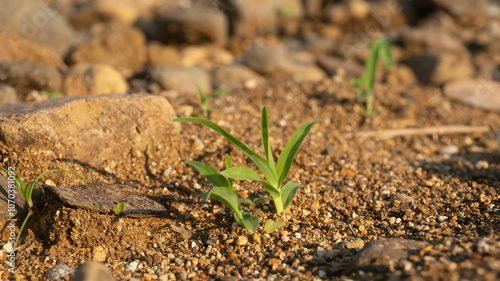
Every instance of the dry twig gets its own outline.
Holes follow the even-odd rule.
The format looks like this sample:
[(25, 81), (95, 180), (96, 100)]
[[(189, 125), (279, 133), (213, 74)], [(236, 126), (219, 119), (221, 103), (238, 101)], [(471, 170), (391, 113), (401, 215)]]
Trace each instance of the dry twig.
[(400, 136), (425, 135), (430, 135), (459, 134), (478, 133), (482, 133), (489, 132), (490, 128), (487, 126), (463, 126), (459, 125), (457, 126), (442, 126), (422, 128), (391, 129), (387, 130), (369, 131), (354, 133), (348, 133), (344, 134), (344, 138), (369, 138), (384, 139), (388, 139)]

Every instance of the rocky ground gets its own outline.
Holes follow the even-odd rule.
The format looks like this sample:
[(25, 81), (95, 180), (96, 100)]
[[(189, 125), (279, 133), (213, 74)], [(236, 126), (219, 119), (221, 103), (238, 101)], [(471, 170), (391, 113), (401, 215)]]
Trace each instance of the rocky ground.
[[(3, 167), (13, 167), (28, 182), (47, 169), (65, 169), (75, 172), (89, 183), (90, 191), (70, 174), (51, 173), (41, 177), (45, 192), (34, 191), (35, 212), (27, 224), (16, 252), (15, 273), (9, 272), (8, 204), (0, 204), (2, 243), (0, 277), (5, 280), (218, 280), (500, 280), (500, 121), (499, 78), (500, 6), (495, 1), (363, 1), (291, 1), (199, 1), (72, 1), (0, 0), (0, 106), (0, 160)], [(217, 202), (200, 199), (212, 186), (185, 161), (200, 161), (223, 171), (225, 153), (230, 155), (234, 165), (255, 168), (242, 152), (213, 131), (199, 125), (169, 122), (177, 116), (201, 116), (197, 85), (207, 93), (221, 87), (230, 92), (212, 100), (210, 119), (263, 155), (260, 133), (260, 111), (265, 104), (269, 111), (271, 143), (275, 160), (294, 131), (305, 122), (321, 120), (309, 133), (298, 153), (287, 180), (303, 184), (288, 211), (288, 222), (270, 235), (262, 228), (251, 234), (237, 225), (230, 210)], [(373, 92), (376, 116), (363, 114), (364, 103), (359, 101), (349, 79), (361, 76), (370, 50), (365, 46), (383, 34), (392, 42), (395, 65), (389, 72), (380, 67)], [(240, 198), (265, 197), (266, 189), (246, 181), (234, 184)], [(252, 209), (263, 224), (269, 218), (278, 218), (271, 200)], [(18, 231), (28, 209), (20, 193), (16, 197)], [(1, 172), (2, 202), (6, 202), (8, 180)], [(120, 216), (111, 211), (119, 203), (125, 203), (125, 210)]]

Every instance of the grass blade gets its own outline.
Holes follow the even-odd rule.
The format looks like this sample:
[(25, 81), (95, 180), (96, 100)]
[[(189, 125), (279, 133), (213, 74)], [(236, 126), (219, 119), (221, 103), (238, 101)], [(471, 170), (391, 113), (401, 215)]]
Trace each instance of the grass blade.
[(384, 65), (385, 70), (388, 71), (392, 66), (392, 65), (391, 42), (386, 38), (382, 38), (379, 42), (380, 46), (379, 53), (380, 51), (380, 57)]
[(213, 97), (218, 97), (229, 92), (228, 89), (219, 88), (219, 89), (214, 90), (210, 95), (210, 97), (215, 98)]
[(206, 98), (206, 97), (203, 91), (200, 87), (199, 85), (196, 85), (197, 90), (200, 97), (202, 101), (203, 102)]
[(216, 124), (208, 120), (202, 118), (192, 117), (181, 117), (171, 120), (174, 122), (190, 122), (199, 124), (204, 125), (214, 130), (236, 146), (241, 150), (256, 164), (259, 169), (264, 175), (269, 182), (273, 185), (277, 185), (278, 181), (277, 177), (264, 159), (257, 154), (247, 146)]
[(254, 170), (244, 167), (233, 167), (221, 172), (221, 176), (222, 175), (231, 179), (238, 180), (245, 180), (260, 181), (260, 177), (259, 176)]
[(288, 183), (281, 189), (281, 193), (283, 205), (284, 210), (286, 210), (291, 203), (301, 185), (300, 183)]
[(264, 229), (267, 233), (271, 233), (273, 232), (281, 226), (284, 222), (285, 221), (279, 221), (277, 222), (272, 219), (268, 219), (265, 224)]
[(269, 125), (267, 108), (265, 105), (262, 110), (261, 123), (262, 142), (263, 144), (264, 149), (266, 158), (268, 164), (271, 168), (276, 176), (277, 177), (276, 173), (276, 169), (272, 153), (271, 146), (269, 140)]
[(311, 129), (313, 125), (320, 122), (320, 119), (312, 122), (304, 124), (294, 133), (286, 145), (281, 154), (278, 160), (277, 167), (277, 173), (279, 177), (278, 186), (281, 186), (286, 178), (299, 148), (305, 138)]
[(229, 185), (229, 183), (227, 179), (223, 176), (214, 168), (208, 165), (199, 162), (193, 161), (187, 161), (187, 163), (191, 165), (197, 170), (215, 187), (223, 187), (227, 189), (228, 189)]

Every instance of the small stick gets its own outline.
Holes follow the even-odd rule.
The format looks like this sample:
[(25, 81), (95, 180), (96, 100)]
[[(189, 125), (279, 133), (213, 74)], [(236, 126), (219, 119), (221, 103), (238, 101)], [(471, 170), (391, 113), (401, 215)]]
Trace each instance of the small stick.
[(344, 138), (365, 138), (388, 139), (400, 136), (425, 135), (430, 135), (437, 134), (437, 135), (452, 134), (482, 133), (489, 132), (490, 128), (487, 126), (463, 126), (459, 125), (457, 126), (442, 126), (422, 128), (393, 129), (387, 130), (370, 131), (355, 133), (348, 133), (344, 134)]

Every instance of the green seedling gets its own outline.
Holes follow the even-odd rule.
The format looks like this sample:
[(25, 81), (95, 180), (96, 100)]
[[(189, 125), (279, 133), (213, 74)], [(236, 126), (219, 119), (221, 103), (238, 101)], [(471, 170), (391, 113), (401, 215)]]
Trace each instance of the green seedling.
[(58, 97), (62, 95), (60, 92), (56, 92), (50, 93), (46, 91), (40, 91), (41, 95), (45, 96), (49, 99), (53, 99)]
[(210, 112), (214, 112), (215, 111), (209, 108), (209, 104), (212, 99), (220, 96), (227, 93), (229, 91), (226, 89), (222, 89), (220, 88), (213, 91), (210, 95), (206, 95), (201, 88), (197, 85), (197, 90), (201, 100), (202, 113), (205, 118), (208, 118), (208, 116)]
[(377, 40), (370, 45), (371, 51), (365, 66), (365, 72), (361, 78), (353, 79), (351, 81), (351, 85), (357, 88), (361, 87), (363, 88), (358, 90), (358, 94), (357, 96), (359, 101), (365, 101), (366, 107), (366, 113), (370, 115), (374, 115), (373, 106), (373, 97), (372, 93), (374, 82), (375, 84), (377, 66), (379, 59), (382, 61), (385, 69), (387, 71), (391, 68), (393, 64), (391, 54), (391, 42), (386, 38), (382, 38)]
[[(269, 192), (274, 203), (277, 213), (281, 214), (287, 209), (301, 185), (300, 183), (291, 183), (283, 184), (290, 170), (292, 164), (300, 146), (314, 124), (320, 122), (319, 120), (304, 124), (294, 133), (286, 145), (278, 159), (277, 164), (274, 163), (271, 147), (269, 140), (269, 125), (267, 108), (263, 106), (261, 117), (261, 131), (262, 139), (265, 155), (264, 159), (240, 141), (216, 124), (206, 119), (193, 117), (185, 117), (177, 118), (171, 121), (178, 122), (190, 122), (204, 125), (214, 130), (235, 145), (253, 161), (268, 181), (261, 180), (260, 176), (252, 169), (244, 167), (229, 167), (220, 174), (225, 177), (235, 180), (249, 180), (258, 182)], [(283, 222), (275, 222), (270, 219), (271, 223), (282, 225)]]
[(112, 209), (113, 211), (116, 215), (120, 215), (124, 210), (124, 203), (119, 203), (116, 208)]
[[(260, 223), (258, 217), (247, 212), (242, 212), (240, 199), (233, 188), (233, 180), (229, 178), (229, 179), (220, 174), (216, 169), (208, 165), (194, 161), (187, 161), (187, 163), (191, 165), (201, 173), (214, 187), (209, 192), (202, 195), (203, 199), (207, 200), (211, 198), (218, 201), (233, 211), (236, 222), (250, 233), (258, 229)], [(229, 155), (226, 155), (226, 169), (230, 169), (232, 166)]]
[(19, 241), (20, 237), (27, 222), (29, 218), (33, 215), (36, 210), (32, 200), (32, 194), (35, 186), (38, 186), (42, 192), (45, 192), (42, 186), (38, 182), (40, 178), (46, 174), (53, 172), (64, 172), (69, 173), (75, 176), (82, 181), (89, 190), (90, 189), (85, 181), (79, 176), (73, 172), (65, 170), (59, 169), (54, 169), (46, 171), (40, 174), (33, 181), (26, 183), (25, 185), (20, 176), (18, 172), (17, 174), (16, 172), (17, 178), (15, 177), (13, 172), (9, 171), (5, 168), (0, 166), (1, 169), (9, 175), (14, 176), (15, 185), (19, 190), (23, 196), (26, 201), (29, 211), (23, 222), (18, 234), (15, 242), (14, 249), (15, 249)]

